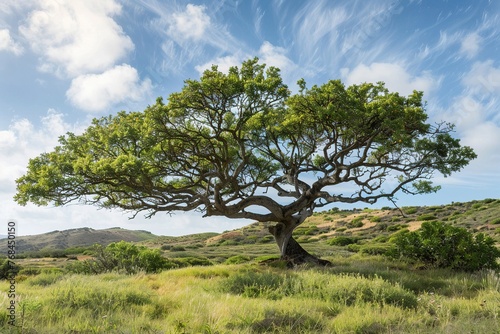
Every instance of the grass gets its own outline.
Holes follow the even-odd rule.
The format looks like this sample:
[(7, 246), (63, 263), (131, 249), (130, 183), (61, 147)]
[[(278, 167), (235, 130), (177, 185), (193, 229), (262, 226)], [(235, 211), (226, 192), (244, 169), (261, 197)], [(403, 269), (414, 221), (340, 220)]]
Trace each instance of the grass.
[(442, 206), (402, 208), (405, 216), (395, 209), (331, 210), (311, 216), (296, 232), (295, 238), (306, 241), (304, 246), (308, 251), (332, 262), (333, 266), (328, 268), (300, 267), (292, 270), (283, 268), (279, 263), (264, 265), (258, 262), (275, 257), (279, 253), (272, 237), (267, 234), (265, 224), (255, 223), (241, 229), (220, 234), (208, 233), (179, 237), (161, 237), (141, 242), (149, 247), (160, 249), (165, 257), (189, 262), (195, 259), (205, 259), (214, 265), (188, 267), (151, 274), (126, 275), (117, 273), (88, 276), (65, 273), (64, 267), (76, 259), (61, 258), (21, 259), (17, 261), (23, 268), (16, 281), (17, 324), (22, 327), (12, 328), (7, 325), (8, 283), (0, 280), (0, 333), (244, 333), (394, 333), (500, 333), (500, 275), (491, 271), (466, 273), (442, 269), (428, 269), (385, 258), (382, 254), (395, 234), (408, 229), (416, 229), (427, 217), (488, 234), (500, 243), (498, 220), (500, 216), (500, 200), (488, 199), (466, 203), (454, 203)]
[[(140, 274), (131, 276), (114, 273), (92, 276), (46, 273), (30, 277), (17, 284), (17, 301), (19, 310), (24, 309), (23, 314), (19, 313), (18, 323), (23, 322), (23, 333), (259, 333), (487, 333), (499, 333), (500, 326), (500, 279), (497, 273), (487, 272), (468, 274), (442, 270), (416, 270), (402, 263), (389, 261), (382, 257), (356, 254), (349, 257), (343, 256), (331, 257), (334, 267), (323, 269), (303, 267), (292, 270), (269, 267), (254, 262), (204, 267), (191, 267), (167, 271), (157, 274)], [(0, 298), (0, 318), (6, 319), (7, 296), (4, 292)], [(6, 282), (1, 282), (0, 289), (5, 292), (8, 287)], [(1, 333), (9, 329), (2, 320)]]

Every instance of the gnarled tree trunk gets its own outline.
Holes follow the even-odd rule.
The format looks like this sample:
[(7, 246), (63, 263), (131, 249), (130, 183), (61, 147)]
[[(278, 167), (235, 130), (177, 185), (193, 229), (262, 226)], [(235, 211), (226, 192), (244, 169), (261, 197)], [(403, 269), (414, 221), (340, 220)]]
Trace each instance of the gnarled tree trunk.
[(331, 265), (331, 262), (319, 258), (309, 253), (303, 248), (298, 243), (293, 237), (292, 234), (295, 227), (291, 224), (278, 223), (274, 226), (269, 226), (269, 231), (274, 237), (280, 250), (281, 255), (281, 259), (287, 261), (289, 266), (292, 266), (307, 263), (312, 263), (324, 266)]

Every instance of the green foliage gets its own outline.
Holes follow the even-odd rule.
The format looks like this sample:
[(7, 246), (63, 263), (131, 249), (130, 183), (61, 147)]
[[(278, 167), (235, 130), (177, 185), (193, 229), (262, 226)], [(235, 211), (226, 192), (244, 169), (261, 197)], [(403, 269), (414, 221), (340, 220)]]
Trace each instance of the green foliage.
[(145, 246), (140, 247), (124, 241), (109, 244), (106, 248), (99, 244), (94, 245), (94, 258), (89, 260), (69, 264), (66, 268), (69, 272), (92, 274), (96, 274), (113, 271), (122, 271), (129, 274), (133, 274), (140, 271), (144, 271), (149, 273), (154, 272), (158, 272), (165, 268), (169, 267), (169, 265), (158, 249), (149, 249)]
[(223, 263), (228, 264), (237, 264), (244, 263), (250, 261), (250, 257), (242, 255), (237, 255), (235, 256), (230, 257)]
[(363, 245), (359, 248), (359, 252), (363, 254), (376, 255), (383, 255), (388, 253), (392, 249), (391, 245), (389, 245), (385, 243), (370, 243)]
[(177, 264), (178, 267), (197, 266), (211, 266), (212, 262), (206, 258), (196, 257), (186, 257), (182, 258), (168, 259), (168, 261)]
[(363, 222), (364, 217), (362, 216), (361, 216), (354, 218), (354, 219), (346, 224), (347, 227), (350, 228), (358, 228), (363, 227), (364, 223)]
[(11, 260), (5, 259), (0, 259), (0, 280), (9, 279), (14, 276), (16, 276), (22, 269), (21, 267)]
[[(205, 215), (252, 219), (262, 222), (281, 222), (319, 203), (346, 202), (374, 203), (381, 198), (393, 199), (396, 190), (413, 194), (435, 192), (439, 187), (431, 184), (430, 179), (438, 172), (446, 176), (466, 166), (476, 155), (470, 147), (460, 145), (460, 141), (452, 136), (453, 125), (445, 123), (429, 124), (422, 92), (414, 91), (406, 97), (388, 90), (382, 82), (346, 86), (339, 80), (330, 80), (324, 84), (308, 87), (303, 79), (299, 81), (299, 91), (295, 94), (284, 84), (278, 68), (267, 66), (254, 57), (224, 72), (214, 66), (204, 72), (200, 78), (186, 80), (181, 90), (173, 93), (167, 99), (159, 98), (142, 112), (121, 112), (94, 120), (82, 134), (67, 133), (54, 149), (30, 160), (25, 174), (18, 179), (15, 199), (19, 204), (64, 205), (74, 201), (132, 212), (133, 216), (144, 212), (148, 217), (161, 212), (204, 210)], [(393, 190), (387, 188), (387, 175), (394, 175)], [(281, 197), (280, 202), (266, 193), (269, 188)], [(348, 192), (337, 193), (335, 186), (344, 185)], [(353, 222), (348, 227), (362, 227), (362, 222)], [(316, 228), (303, 231), (308, 235), (317, 233)], [(121, 258), (122, 265), (128, 269), (131, 264)], [(313, 173), (319, 178), (310, 178)]]
[(427, 265), (434, 267), (450, 268), (459, 270), (470, 271), (475, 271), (483, 269), (498, 269), (499, 267), (497, 260), (500, 256), (500, 251), (495, 245), (495, 241), (491, 238), (481, 233), (474, 235), (463, 228), (455, 227), (451, 225), (439, 222), (424, 222), (419, 230), (412, 232), (399, 233), (392, 239), (394, 243), (395, 247), (391, 252), (391, 256), (404, 259), (419, 261)]
[(185, 251), (186, 250), (185, 247), (181, 246), (171, 246), (173, 247), (169, 247), (169, 250), (173, 252)]
[(409, 208), (404, 208), (403, 210), (405, 214), (415, 214), (417, 212), (417, 208), (415, 207), (407, 207)]
[(342, 236), (338, 236), (331, 239), (327, 242), (329, 245), (336, 246), (346, 246), (351, 244), (355, 244), (358, 241), (357, 238), (353, 237)]
[(423, 214), (417, 217), (417, 220), (422, 221), (426, 221), (435, 220), (436, 218), (437, 217), (433, 214), (427, 213), (428, 214)]

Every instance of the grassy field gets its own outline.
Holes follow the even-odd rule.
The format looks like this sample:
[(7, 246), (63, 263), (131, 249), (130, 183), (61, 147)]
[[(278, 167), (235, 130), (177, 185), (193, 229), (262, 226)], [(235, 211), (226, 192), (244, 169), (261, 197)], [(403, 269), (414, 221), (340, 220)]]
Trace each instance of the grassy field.
[[(489, 271), (467, 273), (445, 269), (435, 269), (391, 260), (379, 254), (389, 245), (391, 236), (403, 229), (417, 230), (423, 221), (439, 220), (477, 232), (484, 232), (500, 242), (500, 200), (488, 200), (465, 203), (453, 203), (447, 206), (402, 208), (405, 215), (394, 209), (345, 211), (333, 210), (315, 215), (296, 231), (295, 237), (311, 252), (331, 261), (334, 265), (328, 268), (302, 267), (286, 270), (281, 262), (262, 264), (261, 260), (277, 254), (277, 247), (265, 232), (264, 224), (253, 224), (237, 230), (220, 234), (210, 233), (179, 237), (160, 237), (140, 243), (161, 250), (166, 258), (206, 258), (212, 265), (174, 269), (155, 274), (126, 275), (122, 273), (109, 273), (98, 275), (76, 275), (65, 271), (66, 264), (77, 261), (76, 255), (70, 258), (28, 258), (17, 261), (24, 269), (16, 278), (16, 327), (8, 326), (9, 282), (0, 280), (0, 333), (306, 333), (354, 333), (365, 334), (388, 333), (500, 333), (500, 273)], [(347, 245), (337, 245), (331, 241), (341, 236), (354, 242)]]
[[(253, 263), (182, 268), (155, 274), (126, 275), (111, 273), (94, 276), (77, 275), (49, 272), (29, 277), (17, 283), (17, 330), (12, 330), (7, 323), (8, 298), (4, 293), (1, 302), (2, 333), (79, 333), (489, 333), (500, 333), (500, 278), (495, 272), (460, 273), (443, 270), (419, 270), (375, 256), (357, 255), (331, 258), (336, 266), (326, 269), (311, 268), (283, 269)], [(0, 287), (2, 291), (8, 290), (8, 282), (1, 282)]]

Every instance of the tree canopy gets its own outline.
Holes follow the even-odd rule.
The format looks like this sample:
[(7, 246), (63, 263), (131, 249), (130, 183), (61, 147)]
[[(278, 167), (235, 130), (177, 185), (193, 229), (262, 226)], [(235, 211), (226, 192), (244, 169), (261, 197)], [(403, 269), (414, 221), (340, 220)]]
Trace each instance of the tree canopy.
[(436, 191), (440, 187), (433, 185), (431, 179), (438, 172), (446, 176), (461, 169), (477, 156), (474, 151), (452, 136), (453, 125), (448, 123), (428, 124), (422, 92), (415, 91), (407, 97), (387, 90), (383, 83), (367, 83), (346, 87), (339, 79), (308, 88), (304, 80), (300, 80), (298, 93), (292, 94), (281, 78), (279, 69), (260, 64), (256, 57), (224, 73), (215, 66), (204, 72), (199, 80), (186, 80), (182, 91), (171, 94), (166, 102), (161, 98), (142, 112), (120, 112), (115, 115), (97, 119), (80, 135), (69, 133), (59, 139), (60, 145), (53, 150), (30, 160), (26, 174), (17, 180), (16, 201), (23, 205), (27, 203), (64, 205), (75, 200), (108, 208), (119, 208), (136, 214), (142, 212), (149, 216), (162, 212), (200, 210), (207, 216), (221, 216), (279, 223), (287, 230), (286, 245), (292, 230), (317, 208), (333, 203), (373, 203), (382, 198), (393, 199), (397, 193), (420, 194)]

